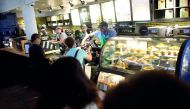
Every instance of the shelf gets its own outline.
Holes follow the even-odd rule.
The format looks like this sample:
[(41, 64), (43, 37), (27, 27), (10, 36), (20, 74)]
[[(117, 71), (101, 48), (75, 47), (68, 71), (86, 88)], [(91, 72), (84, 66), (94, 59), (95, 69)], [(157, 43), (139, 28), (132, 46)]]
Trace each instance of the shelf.
[(153, 21), (163, 22), (164, 21), (171, 21), (169, 22), (174, 21), (176, 20), (173, 18), (169, 19), (163, 18), (159, 18), (161, 19), (153, 19)]
[[(175, 21), (173, 22), (178, 21), (185, 21), (190, 20), (190, 13), (189, 11), (189, 16), (184, 18), (180, 18), (180, 11), (181, 9), (185, 9), (186, 8), (190, 10), (190, 7), (189, 0), (188, 1), (188, 5), (180, 5), (180, 0), (173, 0), (174, 3), (172, 7), (171, 5), (171, 8), (163, 7), (162, 9), (158, 9), (159, 5), (158, 7), (158, 0), (153, 0), (152, 6), (153, 10), (152, 12), (153, 12), (152, 20), (155, 21), (160, 22), (164, 21), (169, 22)], [(171, 14), (173, 13), (173, 17), (171, 17), (167, 19), (164, 17), (169, 14), (166, 13), (167, 10), (170, 10), (174, 12), (167, 12)], [(166, 7), (167, 3), (166, 5), (167, 1), (165, 4)], [(186, 11), (185, 11), (186, 13), (188, 12)]]
[(182, 18), (178, 17), (177, 16), (176, 21), (179, 21), (190, 20), (190, 17)]
[(175, 8), (166, 8), (162, 9), (154, 9), (155, 11), (168, 10), (173, 10)]
[(184, 6), (182, 7), (174, 7), (177, 8), (190, 8), (190, 6)]
[(123, 76), (125, 77), (129, 75), (132, 75), (132, 73), (129, 73), (115, 70), (112, 69), (104, 68), (101, 67), (100, 70), (104, 72), (110, 73)]
[(45, 55), (55, 53), (60, 53), (60, 49), (56, 50), (53, 50), (47, 51), (46, 50)]

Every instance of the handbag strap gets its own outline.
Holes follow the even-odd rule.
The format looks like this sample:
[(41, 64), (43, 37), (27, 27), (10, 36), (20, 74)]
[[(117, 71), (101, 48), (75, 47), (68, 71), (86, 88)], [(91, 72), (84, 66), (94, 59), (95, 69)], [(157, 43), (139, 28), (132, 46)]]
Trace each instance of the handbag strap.
[(79, 51), (79, 49), (77, 49), (77, 51), (75, 53), (74, 58), (76, 58)]

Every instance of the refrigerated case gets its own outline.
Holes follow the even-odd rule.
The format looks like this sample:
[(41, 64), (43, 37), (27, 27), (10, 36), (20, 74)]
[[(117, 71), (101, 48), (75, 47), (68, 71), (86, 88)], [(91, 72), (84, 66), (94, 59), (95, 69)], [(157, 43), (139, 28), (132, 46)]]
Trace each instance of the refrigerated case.
[(122, 36), (118, 37), (113, 37), (108, 40), (102, 49), (102, 52), (100, 58), (100, 74), (98, 78), (98, 88), (99, 88), (105, 91), (108, 90), (116, 85), (121, 81), (126, 79), (132, 75), (144, 70), (150, 70), (159, 69), (166, 70), (171, 73), (175, 74), (176, 63), (178, 56), (179, 50), (182, 44), (185, 40), (187, 38), (179, 37), (168, 38), (162, 37), (146, 37), (142, 38), (142, 36), (133, 36), (129, 37)]

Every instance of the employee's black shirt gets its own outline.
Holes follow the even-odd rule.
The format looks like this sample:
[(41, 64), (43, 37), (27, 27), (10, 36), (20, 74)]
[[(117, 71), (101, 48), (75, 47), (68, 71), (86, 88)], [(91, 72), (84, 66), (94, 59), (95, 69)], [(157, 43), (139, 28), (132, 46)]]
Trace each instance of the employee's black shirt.
[(49, 60), (46, 58), (45, 57), (44, 52), (41, 46), (36, 44), (32, 44), (30, 48), (29, 47), (29, 51), (30, 59), (33, 65), (38, 65), (39, 66), (44, 65), (48, 65)]

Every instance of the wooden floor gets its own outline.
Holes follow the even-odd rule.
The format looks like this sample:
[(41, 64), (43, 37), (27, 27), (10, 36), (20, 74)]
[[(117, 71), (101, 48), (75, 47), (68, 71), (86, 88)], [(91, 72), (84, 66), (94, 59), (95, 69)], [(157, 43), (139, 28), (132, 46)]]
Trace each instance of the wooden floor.
[(16, 85), (14, 86), (13, 86), (3, 89), (0, 90), (0, 109), (36, 109), (37, 104), (38, 94), (36, 92), (29, 89), (28, 88), (28, 87), (21, 85)]

